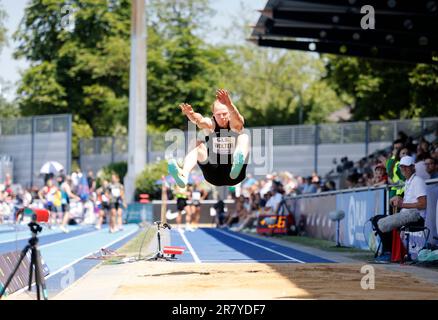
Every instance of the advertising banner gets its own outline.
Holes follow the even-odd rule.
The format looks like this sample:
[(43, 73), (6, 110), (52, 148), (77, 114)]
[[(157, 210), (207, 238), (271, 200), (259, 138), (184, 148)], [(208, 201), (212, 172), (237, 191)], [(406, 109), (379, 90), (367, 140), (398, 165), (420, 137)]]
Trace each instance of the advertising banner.
[[(437, 208), (438, 200), (438, 183), (427, 185), (427, 200), (426, 219), (425, 223), (426, 227), (430, 229), (430, 234), (428, 239), (426, 239), (427, 233), (421, 232), (414, 232), (410, 233), (410, 238), (409, 242), (410, 246), (409, 251), (411, 255), (412, 259), (416, 259), (420, 250), (425, 246), (426, 240), (432, 244), (438, 244), (438, 240), (433, 238), (438, 236), (437, 232), (438, 228), (438, 206)], [(401, 239), (404, 241), (406, 239)]]
[[(7, 294), (11, 294), (27, 286), (29, 281), (31, 256), (31, 251), (28, 251), (26, 257), (22, 261), (18, 269), (8, 287), (6, 291)], [(21, 251), (12, 252), (6, 253), (0, 255), (0, 292), (5, 284), (8, 278), (12, 273), (15, 267), (19, 261), (21, 255)], [(41, 262), (43, 270), (42, 271), (45, 277), (49, 274), (49, 270), (42, 257)], [(35, 272), (33, 272), (33, 279), (35, 279)]]
[(263, 235), (280, 235), (278, 234), (287, 235), (287, 224), (286, 222), (287, 216), (273, 215), (265, 215), (261, 214), (258, 216), (257, 227), (257, 233)]
[(368, 190), (348, 193), (344, 193), (336, 195), (336, 209), (341, 210), (345, 212), (345, 217), (340, 223), (340, 241), (341, 245), (359, 248), (366, 250), (370, 249), (374, 250), (376, 246), (376, 240), (369, 221), (373, 216), (380, 214), (384, 214), (385, 208), (385, 193), (384, 189), (379, 189), (377, 190)]
[(336, 233), (335, 223), (328, 218), (329, 212), (336, 210), (336, 195), (330, 194), (332, 195), (327, 195), (311, 197), (306, 197), (288, 200), (287, 202), (288, 206), (294, 214), (295, 221), (298, 228), (299, 234), (305, 235), (310, 237), (333, 241), (335, 241), (335, 231)]

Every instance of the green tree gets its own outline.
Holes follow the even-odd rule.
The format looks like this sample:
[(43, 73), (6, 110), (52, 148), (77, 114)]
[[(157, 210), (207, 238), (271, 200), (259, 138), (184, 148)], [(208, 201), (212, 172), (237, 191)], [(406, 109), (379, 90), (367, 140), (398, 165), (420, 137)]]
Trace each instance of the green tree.
[(130, 0), (80, 0), (72, 0), (67, 12), (64, 0), (31, 0), (26, 9), (23, 21), (14, 36), (19, 44), (15, 57), (25, 58), (31, 62), (31, 66), (24, 74), (18, 89), (19, 101), (22, 112), (27, 115), (69, 113), (77, 115), (91, 127), (94, 135), (109, 135), (117, 123), (127, 118), (128, 89), (130, 22)]
[(7, 31), (5, 26), (4, 23), (7, 17), (7, 15), (2, 6), (2, 4), (0, 1), (0, 53), (2, 48), (6, 43), (6, 31)]
[(10, 84), (0, 78), (0, 118), (8, 118), (19, 117), (20, 115), (20, 110), (18, 106), (15, 101), (8, 101), (6, 97), (6, 94), (11, 91), (10, 86)]
[(324, 63), (320, 58), (310, 54), (300, 52), (256, 47), (251, 44), (240, 45), (229, 49), (237, 66), (226, 75), (223, 80), (236, 98), (236, 104), (245, 116), (246, 122), (249, 126), (284, 125), (303, 123), (315, 123), (324, 122), (329, 115), (344, 105), (332, 88), (322, 79), (325, 74)]
[[(0, 74), (0, 118), (4, 118), (15, 117), (19, 116), (20, 113), (16, 103), (8, 101), (5, 95), (10, 91), (10, 84), (2, 79)], [(7, 31), (4, 22), (7, 18), (7, 14), (2, 7), (1, 0), (0, 3), (0, 54), (2, 49), (7, 43)]]
[(178, 105), (183, 102), (191, 103), (196, 111), (204, 114), (211, 113), (210, 107), (215, 98), (215, 91), (220, 85), (220, 79), (225, 70), (233, 69), (233, 63), (228, 57), (225, 49), (206, 44), (197, 34), (200, 30), (208, 25), (204, 20), (211, 15), (211, 11), (206, 0), (179, 1), (175, 0), (159, 1), (151, 1), (151, 17), (149, 21), (148, 48), (148, 119), (154, 119), (154, 125), (160, 129), (179, 128), (184, 129), (187, 119), (181, 115)]
[(327, 78), (338, 93), (347, 94), (353, 101), (353, 119), (358, 120), (378, 120), (419, 117), (436, 116), (436, 102), (438, 98), (438, 65), (411, 64), (350, 57), (328, 56), (329, 62), (327, 66)]
[[(15, 56), (26, 58), (31, 61), (31, 67), (25, 72), (18, 90), (20, 106), (23, 114), (73, 113), (90, 126), (95, 136), (109, 135), (124, 131), (128, 123), (128, 103), (130, 48), (131, 0), (73, 0), (69, 2), (74, 9), (73, 24), (66, 28), (63, 24), (68, 16), (61, 14), (65, 0), (31, 0), (22, 23), (15, 36), (19, 46)], [(185, 118), (180, 116), (179, 103), (190, 101), (199, 112), (206, 112), (213, 101), (218, 78), (224, 68), (230, 68), (231, 63), (224, 50), (205, 44), (198, 35), (211, 12), (207, 0), (193, 0), (185, 1), (167, 0), (163, 1), (152, 0), (148, 4), (148, 119), (155, 128), (161, 130), (175, 127), (184, 128)]]
[(233, 68), (224, 73), (222, 83), (231, 90), (236, 104), (245, 117), (247, 126), (283, 125), (326, 122), (329, 115), (345, 105), (328, 83), (324, 78), (326, 74), (325, 63), (318, 55), (301, 52), (271, 48), (259, 47), (245, 40), (249, 38), (252, 29), (247, 26), (255, 23), (252, 13), (242, 1), (240, 11), (230, 18), (233, 22), (228, 30), (222, 31), (224, 39), (233, 38), (233, 43), (227, 43), (226, 49), (234, 63)]

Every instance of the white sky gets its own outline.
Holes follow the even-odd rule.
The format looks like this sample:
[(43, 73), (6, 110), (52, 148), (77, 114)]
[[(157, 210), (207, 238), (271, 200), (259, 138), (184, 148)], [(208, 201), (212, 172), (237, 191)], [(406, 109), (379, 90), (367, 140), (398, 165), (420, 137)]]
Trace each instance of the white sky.
[[(23, 16), (25, 6), (29, 0), (0, 0), (0, 4), (8, 14), (8, 18), (5, 23), (8, 30), (7, 34), (9, 41), (9, 45), (4, 47), (0, 55), (0, 78), (13, 84), (17, 82), (20, 78), (20, 70), (24, 70), (29, 64), (23, 60), (18, 61), (14, 59), (12, 55), (16, 44), (11, 39), (12, 34), (16, 31), (19, 24)], [(255, 10), (264, 8), (267, 0), (211, 0), (212, 6), (216, 13), (211, 22), (211, 26), (216, 30), (210, 34), (206, 34), (206, 41), (211, 42), (224, 41), (221, 29), (230, 27), (234, 18), (238, 17), (240, 13), (240, 3), (243, 2), (250, 16), (251, 24), (255, 24), (260, 14)], [(15, 93), (15, 89), (8, 91), (5, 95), (8, 100), (14, 99)], [(236, 41), (231, 37), (231, 41)]]

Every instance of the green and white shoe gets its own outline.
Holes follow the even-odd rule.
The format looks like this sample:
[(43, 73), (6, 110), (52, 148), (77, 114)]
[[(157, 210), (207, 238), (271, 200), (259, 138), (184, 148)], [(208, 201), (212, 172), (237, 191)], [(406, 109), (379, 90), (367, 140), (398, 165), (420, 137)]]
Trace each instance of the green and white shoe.
[(183, 174), (182, 170), (174, 159), (172, 159), (168, 161), (168, 170), (169, 174), (173, 177), (177, 185), (181, 188), (185, 188), (187, 184), (188, 180)]
[(229, 177), (230, 176), (231, 179), (236, 179), (239, 175), (242, 169), (245, 162), (245, 158), (243, 153), (241, 151), (237, 151), (234, 155), (233, 158), (233, 162)]

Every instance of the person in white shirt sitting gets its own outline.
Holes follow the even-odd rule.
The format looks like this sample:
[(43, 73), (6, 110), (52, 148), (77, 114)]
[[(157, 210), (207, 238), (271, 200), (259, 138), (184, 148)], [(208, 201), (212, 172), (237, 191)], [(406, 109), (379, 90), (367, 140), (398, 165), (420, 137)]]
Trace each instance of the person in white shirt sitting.
[(391, 204), (395, 207), (401, 209), (400, 212), (385, 217), (380, 219), (374, 219), (373, 224), (382, 241), (383, 251), (382, 255), (376, 261), (383, 262), (389, 262), (390, 260), (392, 243), (392, 230), (397, 229), (408, 224), (412, 226), (424, 226), (426, 217), (427, 195), (425, 181), (415, 173), (415, 162), (413, 158), (409, 156), (405, 156), (400, 161), (400, 168), (405, 178), (404, 197), (396, 196), (390, 199)]

